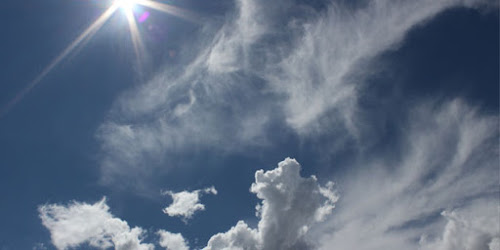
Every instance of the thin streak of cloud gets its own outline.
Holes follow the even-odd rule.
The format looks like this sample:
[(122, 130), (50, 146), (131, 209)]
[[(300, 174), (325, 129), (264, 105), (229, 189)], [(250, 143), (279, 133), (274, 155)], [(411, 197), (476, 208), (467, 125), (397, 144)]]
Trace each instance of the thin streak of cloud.
[[(442, 11), (455, 6), (473, 6), (484, 1), (435, 0), (415, 1), (398, 1), (378, 0), (353, 8), (347, 8), (341, 4), (331, 3), (325, 12), (309, 12), (304, 16), (291, 15), (298, 7), (286, 1), (259, 1), (239, 0), (234, 14), (217, 30), (207, 33), (215, 38), (206, 40), (203, 36), (196, 45), (198, 56), (180, 71), (169, 70), (159, 74), (149, 83), (125, 94), (117, 100), (108, 120), (101, 125), (98, 136), (102, 144), (103, 157), (101, 164), (103, 183), (110, 184), (132, 172), (146, 177), (156, 170), (145, 162), (163, 162), (169, 152), (182, 151), (194, 146), (215, 147), (221, 151), (243, 150), (253, 145), (265, 146), (271, 145), (269, 128), (274, 124), (290, 128), (299, 135), (306, 137), (312, 132), (321, 133), (325, 130), (347, 130), (350, 136), (356, 138), (360, 136), (357, 113), (357, 99), (365, 76), (372, 71), (372, 58), (383, 52), (397, 47), (408, 31), (430, 19)], [(167, 164), (161, 164), (163, 168), (168, 168)], [(291, 43), (281, 42), (285, 39)]]
[[(460, 242), (461, 233), (451, 236), (447, 232), (452, 227), (457, 227), (454, 216), (449, 216), (451, 211), (467, 209), (471, 222), (475, 224), (474, 217), (480, 218), (483, 211), (490, 211), (494, 225), (480, 234), (486, 238), (480, 241), (486, 244), (495, 244), (494, 238), (499, 236), (498, 224), (499, 216), (494, 213), (498, 208), (498, 183), (498, 117), (481, 114), (475, 109), (468, 106), (460, 100), (443, 104), (427, 103), (415, 109), (410, 117), (402, 145), (400, 160), (395, 163), (386, 160), (391, 155), (381, 155), (364, 163), (365, 166), (354, 167), (350, 175), (342, 176), (339, 184), (342, 197), (335, 214), (320, 230), (324, 236), (320, 240), (323, 245), (322, 249), (330, 249), (332, 245), (342, 249), (378, 249), (382, 248), (415, 249), (419, 247), (419, 239), (427, 239), (425, 246), (435, 238), (435, 244), (444, 246), (435, 249), (448, 249), (446, 241)], [(443, 211), (448, 223), (446, 228), (440, 215)], [(475, 230), (475, 226), (464, 230)], [(440, 237), (445, 232), (441, 243)]]

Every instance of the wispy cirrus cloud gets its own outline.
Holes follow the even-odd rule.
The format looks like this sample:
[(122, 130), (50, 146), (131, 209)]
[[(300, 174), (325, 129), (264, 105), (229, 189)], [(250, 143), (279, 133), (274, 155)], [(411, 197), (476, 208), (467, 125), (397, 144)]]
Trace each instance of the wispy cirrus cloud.
[[(458, 247), (460, 242), (465, 244), (456, 249), (467, 249), (465, 234), (473, 241), (479, 241), (487, 245), (499, 236), (498, 213), (493, 216), (498, 209), (499, 182), (498, 155), (498, 116), (481, 114), (478, 110), (470, 107), (460, 100), (440, 104), (435, 102), (426, 103), (412, 110), (407, 123), (400, 148), (395, 155), (388, 153), (370, 159), (353, 168), (348, 175), (339, 177), (341, 199), (334, 215), (321, 230), (325, 235), (319, 241), (323, 243), (323, 249), (329, 249), (331, 245), (343, 249), (372, 249), (385, 248), (414, 249), (434, 246), (438, 249), (448, 249), (453, 246)], [(484, 225), (483, 232), (477, 231), (477, 236), (467, 234), (479, 228), (476, 223), (485, 219), (482, 213), (491, 214), (496, 222)], [(458, 217), (463, 219), (461, 223), (457, 223)], [(454, 229), (459, 232), (450, 234)], [(462, 215), (463, 209), (466, 213)]]
[[(358, 166), (351, 166), (351, 171), (335, 177), (338, 183), (334, 191), (332, 181), (322, 187), (315, 176), (305, 178), (300, 175), (301, 167), (297, 161), (289, 158), (279, 163), (277, 168), (268, 171), (258, 170), (255, 174), (255, 180), (250, 189), (262, 201), (255, 207), (259, 221), (254, 229), (242, 220), (226, 232), (213, 235), (207, 243), (206, 249), (225, 249), (230, 248), (253, 249), (328, 249), (334, 247), (340, 249), (474, 249), (497, 250), (500, 237), (498, 196), (500, 192), (498, 188), (498, 116), (483, 113), (457, 99), (452, 101), (438, 102), (425, 102), (411, 109), (404, 127), (405, 132), (396, 146), (402, 149), (374, 158), (367, 159)], [(41, 206), (40, 212), (43, 223), (51, 232), (53, 244), (62, 249), (86, 242), (98, 246), (116, 245), (115, 235), (132, 236), (133, 242), (140, 243), (139, 235), (131, 232), (143, 232), (138, 228), (130, 229), (126, 223), (110, 215), (104, 200), (93, 205), (76, 203), (67, 206), (55, 205)], [(160, 230), (160, 245), (167, 248), (175, 246), (187, 247), (187, 241), (179, 234), (166, 233)], [(71, 228), (80, 228), (83, 221), (87, 222), (88, 214), (93, 218), (83, 227), (90, 229), (81, 231)]]
[[(437, 102), (425, 102), (411, 109), (404, 127), (400, 143), (394, 146), (403, 148), (393, 153), (382, 154), (375, 158), (366, 159), (361, 166), (352, 166), (346, 174), (333, 177), (339, 182), (336, 193), (330, 187), (325, 194), (320, 190), (312, 193), (305, 187), (295, 189), (287, 186), (291, 183), (296, 183), (288, 172), (298, 163), (288, 159), (280, 163), (278, 168), (265, 173), (261, 171), (256, 172), (256, 180), (251, 189), (263, 202), (265, 209), (257, 207), (260, 212), (260, 220), (257, 228), (251, 228), (241, 220), (227, 232), (214, 235), (208, 243), (207, 249), (223, 249), (227, 247), (250, 249), (316, 249), (431, 249), (474, 249), (497, 250), (500, 237), (498, 185), (500, 171), (498, 167), (498, 115), (485, 114), (458, 99), (451, 101)], [(326, 222), (308, 225), (305, 221), (313, 221), (312, 217), (303, 220), (311, 210), (302, 208), (303, 204), (312, 204), (308, 199), (317, 194), (324, 194), (329, 205), (315, 206), (318, 212), (325, 209)], [(281, 225), (278, 213), (285, 216), (291, 225)], [(302, 195), (297, 194), (294, 190), (301, 190)], [(282, 230), (272, 230), (274, 225)], [(337, 208), (331, 212), (334, 204)]]
[[(239, 0), (235, 11), (215, 30), (204, 30), (212, 37), (199, 40), (193, 61), (181, 69), (162, 72), (146, 84), (124, 94), (118, 99), (98, 133), (102, 146), (102, 180), (109, 185), (121, 185), (123, 178), (133, 178), (139, 182), (150, 177), (158, 167), (169, 169), (168, 158), (197, 147), (234, 152), (248, 152), (250, 147), (273, 145), (272, 134), (279, 129), (289, 130), (299, 137), (327, 134), (336, 140), (349, 136), (362, 145), (372, 139), (361, 123), (364, 110), (358, 104), (358, 99), (366, 84), (365, 78), (377, 70), (373, 58), (389, 50), (396, 49), (413, 27), (423, 25), (444, 10), (459, 6), (472, 7), (493, 1), (455, 0), (392, 1), (378, 0), (347, 6), (342, 2), (332, 2), (323, 10), (287, 1), (261, 1)], [(400, 119), (407, 119), (393, 138), (398, 143), (385, 145), (389, 150), (372, 154), (359, 150), (356, 160), (344, 174), (330, 178), (336, 180), (338, 191), (333, 191), (333, 181), (321, 186), (316, 177), (303, 178), (300, 174), (301, 167), (295, 160), (287, 159), (272, 170), (256, 172), (250, 191), (261, 200), (256, 209), (259, 224), (253, 228), (241, 219), (227, 231), (212, 235), (205, 249), (332, 249), (499, 249), (500, 239), (498, 208), (498, 115), (486, 114), (459, 99), (438, 101), (429, 99), (410, 109)], [(139, 247), (151, 247), (141, 242), (142, 228), (129, 228), (126, 222), (112, 216), (104, 200), (93, 205), (83, 203), (41, 206), (39, 211), (44, 225), (50, 230), (53, 244), (62, 249), (86, 243), (97, 247), (121, 246), (122, 242)], [(208, 193), (216, 194), (215, 188), (168, 193), (174, 202), (163, 210), (166, 214), (187, 220), (205, 207), (199, 202), (200, 194)], [(160, 247), (188, 250), (188, 242), (182, 235), (159, 230)], [(90, 216), (101, 219), (81, 227), (80, 223)], [(308, 10), (297, 15), (297, 10)], [(85, 229), (82, 234), (76, 227)]]
[[(218, 27), (201, 34), (200, 42), (194, 46), (197, 54), (190, 64), (178, 69), (170, 69), (157, 75), (148, 83), (124, 94), (115, 103), (108, 120), (103, 123), (98, 133), (102, 146), (102, 179), (104, 183), (113, 184), (117, 178), (126, 178), (128, 173), (136, 173), (135, 177), (143, 175), (147, 178), (156, 167), (169, 168), (168, 164), (163, 161), (174, 153), (194, 147), (209, 147), (224, 151), (243, 151), (253, 146), (268, 146), (274, 143), (270, 136), (277, 127), (293, 131), (304, 138), (312, 132), (321, 134), (323, 130), (347, 132), (337, 134), (341, 136), (359, 137), (357, 96), (364, 85), (364, 78), (375, 70), (371, 59), (383, 52), (397, 47), (408, 31), (446, 9), (457, 6), (473, 6), (487, 1), (432, 0), (420, 1), (372, 1), (354, 6), (347, 6), (343, 3), (331, 2), (326, 10), (315, 10), (307, 5), (283, 1), (268, 2), (241, 0), (236, 2), (237, 9), (220, 26), (209, 24), (205, 27)], [(208, 34), (214, 38), (204, 38), (204, 34)]]

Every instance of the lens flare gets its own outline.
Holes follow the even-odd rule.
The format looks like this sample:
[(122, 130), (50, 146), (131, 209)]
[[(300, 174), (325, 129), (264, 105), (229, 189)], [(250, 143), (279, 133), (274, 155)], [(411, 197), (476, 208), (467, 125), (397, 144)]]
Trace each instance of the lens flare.
[(141, 16), (140, 14), (139, 20), (138, 18), (139, 23), (143, 23), (144, 22), (149, 18), (150, 14), (148, 11), (145, 11)]

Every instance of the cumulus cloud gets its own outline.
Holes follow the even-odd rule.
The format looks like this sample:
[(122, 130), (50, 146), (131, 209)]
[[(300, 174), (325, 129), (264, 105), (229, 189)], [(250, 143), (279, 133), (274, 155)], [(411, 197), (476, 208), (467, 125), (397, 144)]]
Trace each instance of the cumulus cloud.
[[(498, 182), (498, 115), (484, 114), (458, 99), (452, 101), (426, 102), (410, 110), (402, 129), (403, 133), (393, 152), (369, 158), (360, 158), (359, 165), (350, 166), (349, 171), (337, 177), (340, 199), (332, 181), (321, 186), (315, 176), (305, 178), (300, 175), (301, 167), (296, 160), (288, 158), (278, 164), (277, 168), (268, 171), (258, 170), (255, 174), (255, 180), (249, 189), (261, 200), (255, 209), (259, 220), (257, 227), (253, 228), (243, 221), (239, 221), (227, 231), (213, 235), (209, 240), (205, 249), (243, 249), (247, 250), (278, 249), (394, 249), (449, 250), (453, 249), (498, 250), (500, 242), (500, 212)], [(40, 207), (40, 215), (45, 226), (50, 230), (53, 243), (60, 249), (72, 247), (85, 243), (97, 247), (123, 246), (122, 241), (147, 250), (150, 246), (140, 242), (143, 230), (137, 227), (132, 229), (123, 221), (112, 216), (103, 200), (95, 204), (74, 203), (67, 206), (47, 205)], [(214, 187), (190, 192), (167, 192), (175, 200), (165, 211), (188, 219), (195, 212), (204, 208), (199, 202), (199, 195), (205, 193), (217, 194)], [(187, 242), (181, 235), (159, 230), (160, 245), (168, 249), (189, 249)]]
[(170, 205), (163, 210), (164, 213), (169, 215), (173, 217), (175, 216), (182, 217), (183, 221), (185, 222), (193, 216), (195, 212), (205, 210), (205, 206), (199, 202), (201, 194), (210, 194), (217, 195), (217, 190), (213, 186), (208, 188), (197, 190), (191, 192), (187, 191), (176, 192), (167, 191), (163, 193), (172, 197), (173, 201)]
[(388, 154), (366, 160), (359, 166), (351, 166), (352, 171), (340, 180), (342, 200), (338, 202), (335, 215), (318, 229), (318, 241), (322, 243), (322, 249), (329, 249), (333, 246), (340, 249), (416, 249), (420, 247), (427, 249), (487, 249), (497, 247), (500, 216), (498, 212), (499, 179), (498, 158), (498, 117), (482, 114), (476, 109), (470, 107), (460, 100), (441, 103), (426, 103), (413, 110), (407, 123), (401, 145), (396, 156)]
[[(233, 227), (226, 232), (217, 234), (211, 237), (205, 249), (303, 249), (313, 247), (307, 239), (308, 232), (311, 227), (324, 220), (327, 215), (331, 214), (339, 197), (333, 189), (333, 183), (329, 182), (324, 186), (320, 185), (316, 177), (312, 176), (305, 178), (300, 175), (301, 167), (296, 160), (288, 158), (278, 164), (277, 168), (268, 171), (258, 170), (255, 174), (255, 181), (251, 186), (250, 191), (256, 194), (261, 201), (256, 208), (256, 213), (260, 220), (256, 229), (250, 228), (245, 222), (240, 221)], [(110, 212), (105, 199), (93, 204), (74, 202), (66, 206), (53, 204), (40, 206), (39, 210), (43, 225), (50, 231), (53, 244), (59, 249), (66, 249), (80, 246), (84, 244), (97, 248), (134, 249), (154, 249), (154, 245), (141, 242), (146, 231), (138, 227), (130, 228), (126, 222), (113, 216)], [(179, 193), (167, 192), (174, 200), (171, 206), (164, 209), (170, 216), (181, 216), (189, 219), (196, 211), (205, 209), (203, 205), (198, 203), (200, 194), (205, 193), (218, 194), (214, 186), (191, 192), (184, 191)], [(158, 229), (159, 245), (167, 249), (185, 250), (189, 249), (187, 242), (181, 234)]]
[(256, 229), (252, 229), (244, 221), (239, 221), (236, 225), (226, 232), (217, 234), (211, 237), (206, 248), (214, 250), (219, 249), (305, 249), (311, 244), (306, 237), (310, 227), (321, 221), (332, 212), (338, 199), (334, 191), (332, 182), (327, 183), (325, 187), (321, 186), (315, 176), (305, 178), (300, 176), (301, 167), (296, 160), (288, 158), (278, 164), (277, 168), (268, 171), (260, 170), (255, 173), (255, 181), (252, 185), (250, 191), (256, 194), (262, 201), (256, 208), (260, 220)]
[(112, 247), (119, 250), (128, 250), (132, 249), (143, 250), (149, 250), (154, 249), (154, 245), (142, 243), (142, 236), (146, 231), (139, 227), (130, 228), (127, 222), (113, 216), (109, 211), (105, 198), (93, 204), (74, 202), (68, 205), (49, 204), (40, 206), (38, 210), (43, 225), (50, 231), (52, 242), (57, 249), (65, 249), (77, 247), (86, 244), (93, 247), (102, 249)]
[(156, 233), (160, 236), (160, 240), (159, 243), (161, 247), (163, 247), (168, 250), (189, 250), (188, 243), (180, 233), (172, 233), (164, 230), (160, 230)]
[(500, 205), (496, 199), (486, 200), (477, 200), (472, 203), (465, 206), (465, 207), (449, 211), (444, 211), (441, 213), (445, 218), (447, 222), (443, 232), (442, 236), (436, 239), (431, 239), (425, 234), (420, 240), (421, 249), (425, 250), (427, 249), (440, 250), (463, 249), (490, 250), (499, 250), (500, 230), (499, 220)]
[(279, 164), (278, 168), (268, 171), (258, 170), (255, 175), (255, 180), (250, 189), (262, 202), (256, 209), (260, 220), (257, 228), (251, 228), (242, 220), (226, 232), (213, 235), (205, 249), (367, 249), (430, 249), (441, 250), (462, 249), (489, 250), (498, 249), (500, 241), (500, 209), (498, 183), (498, 116), (485, 114), (457, 99), (452, 101), (424, 103), (410, 110), (398, 150), (391, 154), (381, 155), (377, 158), (363, 159), (359, 166), (350, 166), (350, 171), (338, 177), (341, 199), (337, 201), (338, 195), (332, 191), (334, 183), (329, 183), (323, 187), (319, 186), (315, 177), (305, 178), (300, 177), (300, 166), (295, 160), (287, 159)]
[[(201, 39), (199, 55), (180, 72), (164, 71), (146, 84), (125, 94), (115, 103), (109, 119), (101, 127), (99, 133), (105, 157), (102, 162), (103, 179), (144, 171), (144, 164), (152, 158), (161, 159), (170, 152), (182, 151), (193, 145), (209, 146), (222, 150), (243, 150), (247, 144), (267, 142), (268, 125), (273, 122), (291, 128), (301, 136), (307, 137), (311, 131), (322, 133), (327, 125), (329, 131), (337, 129), (333, 124), (347, 129), (351, 136), (358, 137), (357, 99), (365, 77), (374, 70), (371, 59), (385, 51), (396, 48), (413, 27), (423, 24), (444, 10), (458, 6), (471, 6), (488, 1), (462, 0), (403, 0), (397, 1), (377, 0), (347, 7), (340, 2), (332, 2), (325, 11), (313, 12), (314, 16), (287, 15), (294, 8), (290, 2), (238, 0), (235, 11), (212, 35), (213, 39)], [(260, 219), (256, 229), (241, 221), (224, 233), (213, 235), (206, 249), (248, 249), (311, 248), (310, 242), (320, 242), (319, 247), (325, 249), (405, 249), (427, 248), (449, 249), (460, 244), (472, 247), (497, 249), (500, 243), (497, 229), (485, 229), (475, 223), (482, 220), (479, 214), (493, 211), (490, 201), (498, 201), (498, 117), (481, 114), (460, 100), (444, 103), (431, 102), (412, 110), (400, 146), (390, 154), (359, 160), (342, 179), (342, 200), (338, 202), (331, 183), (320, 187), (315, 177), (300, 178), (300, 165), (289, 158), (272, 171), (257, 171), (251, 190), (263, 202), (256, 208)], [(205, 191), (168, 193), (174, 200), (164, 213), (186, 219), (205, 207), (199, 203), (199, 195)], [(326, 218), (326, 222), (312, 228), (312, 224)], [(337, 208), (335, 215), (327, 218), (335, 204)]]

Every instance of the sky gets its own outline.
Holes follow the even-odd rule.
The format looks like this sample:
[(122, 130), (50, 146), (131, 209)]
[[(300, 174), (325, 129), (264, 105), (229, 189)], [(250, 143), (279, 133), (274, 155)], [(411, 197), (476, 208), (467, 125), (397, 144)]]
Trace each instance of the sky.
[(130, 249), (219, 249), (233, 250), (317, 249), (438, 249), (500, 250), (499, 83), (499, 1), (489, 0), (277, 0), (273, 1), (255, 0), (116, 0), (5, 0), (0, 7), (0, 20), (3, 25), (0, 49), (0, 249)]

